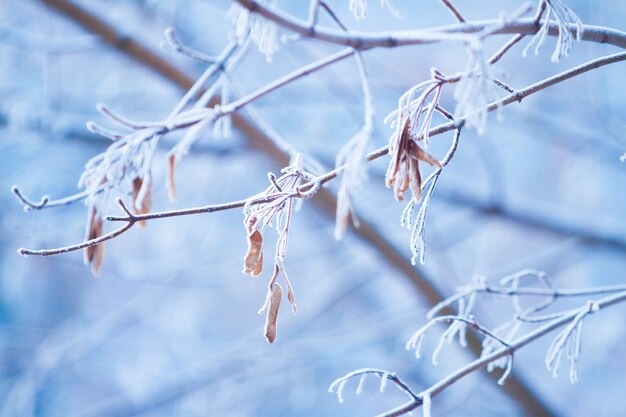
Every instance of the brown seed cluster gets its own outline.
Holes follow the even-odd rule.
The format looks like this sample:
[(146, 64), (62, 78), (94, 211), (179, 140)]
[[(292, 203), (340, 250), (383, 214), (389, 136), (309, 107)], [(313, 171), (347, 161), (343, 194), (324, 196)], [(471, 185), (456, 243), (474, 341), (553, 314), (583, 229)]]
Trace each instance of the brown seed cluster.
[(390, 164), (386, 176), (386, 185), (394, 190), (394, 198), (401, 202), (406, 191), (409, 187), (417, 201), (421, 196), (421, 189), (422, 179), (419, 168), (419, 161), (422, 161), (438, 168), (442, 167), (441, 163), (435, 158), (420, 147), (410, 135), (410, 121), (407, 116), (404, 121), (399, 133), (395, 133), (395, 143), (393, 147)]

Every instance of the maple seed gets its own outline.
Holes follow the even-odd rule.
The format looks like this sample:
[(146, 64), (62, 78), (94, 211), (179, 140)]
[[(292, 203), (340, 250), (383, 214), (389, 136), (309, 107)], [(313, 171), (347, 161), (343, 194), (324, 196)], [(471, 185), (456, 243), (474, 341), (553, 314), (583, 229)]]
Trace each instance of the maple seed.
[(267, 311), (265, 329), (265, 337), (269, 344), (275, 341), (277, 334), (277, 319), (281, 301), (282, 297), (282, 288), (280, 284), (276, 283), (272, 291), (270, 300), (269, 301), (269, 307)]
[(417, 144), (415, 140), (411, 138), (409, 119), (407, 118), (404, 122), (402, 128), (399, 133), (399, 139), (392, 156), (386, 177), (386, 186), (394, 188), (394, 196), (397, 201), (402, 201), (404, 192), (410, 187), (415, 199), (419, 200), (421, 193), (422, 178), (419, 169), (419, 161), (422, 161), (441, 170), (442, 166), (438, 160), (428, 153)]
[(263, 238), (261, 233), (259, 230), (255, 230), (248, 235), (248, 249), (244, 261), (244, 268), (243, 273), (247, 274), (250, 273), (255, 277), (260, 275), (262, 271), (263, 253)]

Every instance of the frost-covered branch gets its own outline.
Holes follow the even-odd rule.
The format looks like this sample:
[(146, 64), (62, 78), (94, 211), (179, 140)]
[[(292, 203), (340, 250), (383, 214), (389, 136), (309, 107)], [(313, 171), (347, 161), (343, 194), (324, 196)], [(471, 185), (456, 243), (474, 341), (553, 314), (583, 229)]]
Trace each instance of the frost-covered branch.
[[(397, 416), (404, 415), (421, 406), (428, 407), (424, 415), (430, 415), (431, 399), (435, 397), (464, 377), (482, 368), (493, 369), (497, 367), (506, 368), (499, 381), (502, 385), (512, 370), (514, 353), (538, 339), (558, 329), (563, 328), (553, 340), (547, 352), (545, 361), (547, 370), (556, 376), (561, 360), (564, 355), (570, 360), (569, 379), (573, 383), (578, 380), (577, 367), (581, 351), (583, 322), (586, 317), (612, 305), (626, 301), (626, 286), (612, 286), (563, 290), (557, 289), (543, 273), (530, 270), (526, 270), (502, 279), (501, 284), (510, 284), (509, 288), (489, 285), (484, 279), (477, 279), (473, 285), (461, 288), (459, 292), (431, 310), (429, 317), (441, 309), (459, 301), (459, 316), (448, 316), (434, 317), (411, 337), (405, 346), (410, 350), (415, 350), (416, 356), (420, 356), (422, 342), (427, 332), (439, 323), (446, 322), (452, 323), (441, 337), (432, 357), (434, 364), (444, 342), (451, 342), (455, 335), (459, 334), (459, 342), (464, 346), (464, 329), (468, 327), (484, 335), (483, 352), (480, 358), (459, 369), (416, 395), (410, 390), (414, 397), (409, 402), (379, 416)], [(510, 297), (514, 300), (521, 296), (547, 296), (551, 298), (556, 294), (564, 297), (576, 296), (580, 297), (604, 294), (609, 294), (602, 298), (587, 301), (583, 306), (550, 315), (540, 326), (522, 336), (515, 338), (515, 334), (500, 335), (501, 329), (491, 330), (477, 323), (470, 313), (479, 293)], [(533, 287), (517, 287), (518, 282), (530, 277), (537, 279), (547, 285), (548, 289)], [(355, 371), (335, 381), (331, 387), (335, 388), (340, 384), (342, 389), (348, 381), (361, 375), (361, 371)], [(379, 375), (390, 374), (386, 371), (377, 371)]]
[[(526, 87), (488, 105), (486, 110), (491, 111), (522, 101), (522, 99), (549, 87), (594, 69), (626, 60), (626, 52), (624, 52), (596, 59)], [(135, 214), (137, 220), (146, 221), (156, 219), (208, 213), (244, 207), (246, 199), (222, 204), (203, 206), (180, 210), (176, 210), (153, 213)], [(27, 255), (40, 255), (44, 256), (60, 254), (88, 247), (100, 243), (94, 239), (75, 245), (54, 249), (45, 250), (20, 249), (20, 253)], [(425, 136), (430, 138), (458, 128), (464, 125), (466, 117), (460, 117), (454, 121), (431, 128)], [(322, 185), (338, 177), (344, 169), (343, 165), (315, 179)], [(367, 160), (372, 161), (386, 155), (389, 149), (387, 145), (367, 154)], [(129, 222), (127, 216), (109, 216), (105, 218), (110, 221), (122, 221)], [(339, 55), (334, 56), (337, 60), (340, 55), (343, 59), (353, 54), (352, 50), (345, 50)], [(309, 182), (300, 187), (300, 191), (309, 191), (315, 183)], [(272, 200), (275, 196), (269, 196), (256, 202), (266, 202)], [(125, 228), (121, 233), (117, 233), (113, 237), (106, 235), (106, 240), (116, 237), (129, 229)], [(249, 101), (251, 96), (242, 101)], [(321, 61), (327, 62), (327, 59)]]
[[(411, 30), (376, 32), (354, 32), (346, 33), (332, 29), (310, 26), (305, 22), (274, 8), (271, 8), (256, 0), (233, 0), (252, 12), (258, 14), (280, 26), (304, 36), (330, 43), (347, 46), (363, 50), (374, 48), (393, 48), (401, 46), (429, 44), (437, 42), (452, 41), (466, 42), (470, 39), (467, 35), (480, 32), (492, 25), (502, 23), (497, 19), (474, 22), (469, 22), (416, 30)], [(580, 40), (601, 43), (607, 43), (622, 48), (626, 48), (626, 33), (615, 29), (589, 25), (582, 25), (582, 32)], [(509, 22), (494, 32), (493, 35), (506, 34), (518, 34), (533, 35), (539, 31), (536, 18), (524, 18)], [(558, 36), (563, 25), (558, 22), (547, 22), (545, 24), (547, 36)], [(574, 24), (564, 24), (571, 33), (576, 33), (578, 26)]]
[[(527, 35), (535, 35), (530, 43), (539, 49), (546, 36), (558, 36), (556, 57), (566, 56), (575, 40), (587, 40), (626, 46), (626, 34), (608, 29), (584, 26), (572, 11), (559, 0), (540, 0), (534, 19), (522, 19), (532, 9), (528, 3), (506, 17), (482, 22), (467, 22), (450, 1), (442, 2), (460, 23), (443, 27), (381, 33), (363, 33), (350, 30), (325, 1), (310, 1), (308, 22), (302, 22), (278, 10), (274, 1), (236, 0), (227, 14), (233, 25), (232, 39), (217, 57), (185, 46), (170, 28), (165, 33), (167, 43), (173, 50), (206, 63), (206, 68), (164, 120), (137, 121), (115, 112), (105, 105), (98, 105), (99, 112), (117, 126), (116, 130), (90, 122), (87, 129), (111, 139), (112, 143), (106, 151), (88, 161), (78, 184), (86, 191), (57, 200), (44, 196), (39, 202), (28, 199), (18, 187), (13, 188), (14, 195), (28, 211), (67, 204), (84, 199), (88, 207), (88, 221), (85, 240), (77, 244), (54, 249), (20, 249), (20, 254), (48, 256), (84, 249), (86, 261), (96, 273), (102, 263), (104, 243), (149, 220), (243, 208), (249, 247), (243, 272), (259, 275), (262, 267), (262, 231), (272, 220), (276, 220), (279, 237), (274, 259), (274, 272), (268, 288), (266, 338), (271, 342), (276, 336), (276, 321), (283, 289), (276, 280), (282, 275), (288, 298), (295, 310), (292, 289), (283, 264), (294, 200), (311, 198), (322, 185), (341, 175), (336, 234), (339, 238), (346, 230), (349, 219), (356, 220), (351, 202), (354, 191), (365, 179), (367, 162), (391, 154), (386, 180), (398, 201), (409, 188), (413, 195), (403, 214), (403, 223), (410, 228), (413, 262), (424, 262), (425, 244), (425, 224), (430, 200), (442, 170), (452, 159), (458, 146), (461, 128), (466, 125), (484, 132), (488, 113), (513, 103), (544, 89), (595, 68), (625, 60), (625, 52), (597, 59), (519, 90), (494, 77), (492, 67)], [(336, 168), (317, 177), (304, 172), (298, 162), (284, 170), (281, 177), (269, 176), (270, 186), (261, 194), (238, 201), (179, 210), (150, 213), (153, 182), (151, 171), (157, 144), (164, 135), (179, 131), (184, 135), (168, 155), (167, 187), (173, 200), (175, 193), (175, 166), (205, 130), (212, 126), (218, 135), (227, 136), (230, 129), (230, 115), (296, 81), (346, 59), (355, 56), (363, 97), (363, 125), (337, 156)], [(388, 117), (393, 131), (388, 146), (368, 153), (369, 138), (374, 130), (373, 96), (364, 63), (363, 52), (374, 48), (424, 44), (434, 42), (456, 42), (465, 45), (469, 57), (463, 71), (448, 76), (433, 68), (430, 79), (417, 84), (400, 97), (397, 110)], [(277, 48), (278, 29), (288, 29), (297, 35), (349, 47), (301, 67), (232, 101), (230, 95), (233, 86), (230, 75), (253, 43), (269, 62)], [(442, 161), (426, 151), (430, 137), (455, 129), (450, 149)], [(132, 205), (117, 200), (125, 215), (104, 217), (102, 211), (107, 196), (114, 191), (131, 196)], [(494, 35), (515, 34), (488, 59), (483, 40)], [(458, 103), (454, 114), (444, 109), (439, 102), (451, 85), (455, 85), (453, 96)], [(538, 317), (534, 314), (547, 307), (541, 303), (531, 313), (517, 308), (519, 320), (549, 320), (554, 317)], [(468, 312), (453, 323), (451, 335), (474, 322)], [(366, 1), (352, 1), (350, 7), (357, 17), (365, 17)], [(339, 29), (320, 27), (318, 15), (325, 11)], [(126, 224), (104, 234), (104, 219)], [(436, 168), (423, 182), (419, 161)], [(393, 15), (400, 15), (388, 0), (382, 3)], [(433, 128), (434, 118), (442, 116), (448, 122)], [(418, 207), (416, 218), (412, 219), (413, 209)]]

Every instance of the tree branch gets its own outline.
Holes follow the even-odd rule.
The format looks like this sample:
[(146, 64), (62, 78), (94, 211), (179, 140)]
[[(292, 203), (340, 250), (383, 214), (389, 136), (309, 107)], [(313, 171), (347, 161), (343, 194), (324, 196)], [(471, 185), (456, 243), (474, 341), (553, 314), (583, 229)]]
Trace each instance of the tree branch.
[[(304, 36), (329, 43), (347, 46), (362, 50), (374, 48), (392, 48), (400, 46), (428, 44), (444, 41), (465, 41), (469, 39), (467, 35), (480, 32), (495, 24), (501, 24), (502, 20), (497, 19), (435, 27), (426, 29), (385, 32), (364, 32), (352, 31), (348, 33), (325, 28), (311, 27), (307, 23), (276, 9), (271, 8), (255, 0), (233, 0), (250, 11), (258, 14), (278, 25)], [(604, 27), (588, 25), (583, 25), (582, 40), (599, 43), (607, 43), (622, 48), (626, 48), (626, 32)], [(493, 32), (494, 35), (501, 34), (534, 34), (538, 30), (535, 18), (527, 18), (508, 22), (499, 29)], [(557, 23), (550, 21), (547, 34), (551, 36), (559, 36), (559, 27)], [(568, 25), (573, 34), (576, 29), (575, 25)]]
[[(134, 223), (133, 219), (140, 221), (207, 213), (243, 207), (247, 200), (240, 200), (216, 205), (211, 205), (181, 210), (168, 211), (128, 217), (110, 216), (106, 218), (111, 221), (125, 221), (129, 223), (123, 227), (96, 239), (78, 244), (55, 249), (33, 250), (22, 248), (17, 251), (23, 255), (37, 255), (46, 256), (59, 254), (81, 249), (98, 244), (116, 237), (130, 229)], [(487, 108), (489, 112), (516, 102), (520, 102), (524, 98), (544, 89), (596, 68), (626, 60), (626, 52), (620, 53), (596, 59), (531, 85), (490, 104)], [(305, 67), (301, 70), (282, 78), (266, 88), (261, 89), (224, 107), (223, 114), (231, 113), (281, 85), (305, 75), (309, 73), (316, 68), (321, 68), (353, 54), (352, 49), (347, 49), (338, 53)], [(338, 177), (346, 166), (341, 166), (298, 187), (298, 192), (305, 193), (313, 188), (317, 184), (322, 185)], [(466, 115), (451, 122), (435, 127), (429, 131), (428, 137), (432, 137), (463, 126), (467, 119)], [(367, 160), (372, 161), (388, 154), (388, 145), (375, 151), (368, 154)], [(262, 204), (273, 200), (279, 196), (268, 196), (261, 199), (257, 199), (251, 204)]]

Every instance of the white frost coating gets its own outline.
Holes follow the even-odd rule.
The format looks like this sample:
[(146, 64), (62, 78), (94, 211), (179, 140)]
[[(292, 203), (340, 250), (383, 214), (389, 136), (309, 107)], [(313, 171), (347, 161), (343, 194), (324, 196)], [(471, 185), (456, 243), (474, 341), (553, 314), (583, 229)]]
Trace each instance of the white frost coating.
[[(540, 3), (540, 7), (545, 7), (540, 29), (523, 51), (523, 55), (526, 56), (529, 50), (534, 47), (534, 52), (536, 56), (544, 43), (547, 36), (549, 23), (553, 15), (558, 26), (559, 32), (554, 52), (551, 57), (552, 62), (557, 62), (563, 57), (567, 57), (572, 46), (575, 40), (580, 42), (583, 29), (583, 25), (579, 17), (561, 0), (544, 0)], [(570, 23), (574, 25), (575, 29), (575, 36), (573, 36), (569, 28)]]
[(405, 346), (405, 350), (415, 350), (415, 355), (418, 360), (421, 356), (421, 352), (423, 343), (424, 336), (424, 332), (420, 330), (419, 332), (414, 333), (412, 337), (408, 340)]
[(504, 385), (507, 380), (511, 374), (512, 373), (513, 363), (513, 355), (512, 355), (505, 357), (506, 361), (506, 367), (504, 372), (502, 376), (497, 381), (499, 385)]
[(379, 389), (381, 393), (384, 393), (387, 383), (388, 379), (391, 374), (390, 374), (386, 372), (381, 376), (381, 380)]
[[(357, 20), (364, 19), (367, 14), (368, 4), (368, 0), (350, 0), (349, 6), (349, 10), (354, 16)], [(399, 19), (403, 18), (402, 14), (394, 7), (390, 0), (381, 0), (380, 4), (382, 8), (387, 8), (390, 13), (395, 17)]]
[[(272, 56), (278, 49), (279, 44), (276, 25), (272, 22), (262, 17), (235, 3), (231, 7), (227, 12), (226, 16), (231, 22), (233, 26), (233, 35), (239, 44), (243, 44), (248, 36), (254, 42), (258, 49), (265, 57), (268, 63), (272, 63)], [(273, 7), (275, 3), (272, 1), (267, 4)]]
[(367, 374), (364, 374), (360, 377), (359, 382), (357, 386), (356, 393), (358, 395), (360, 395), (362, 393)]
[(362, 128), (356, 134), (338, 153), (336, 159), (336, 167), (345, 166), (337, 198), (336, 223), (334, 236), (338, 241), (342, 238), (347, 228), (348, 223), (351, 218), (356, 228), (360, 225), (352, 206), (352, 195), (354, 190), (362, 185), (367, 178), (367, 150), (370, 138), (374, 130), (374, 103), (364, 62), (360, 53), (355, 52), (355, 56), (358, 66), (359, 74), (361, 81), (364, 104), (364, 120)]
[(432, 416), (431, 412), (432, 404), (431, 397), (430, 393), (426, 393), (422, 398), (423, 404), (422, 403), (423, 409), (423, 416), (426, 417), (430, 417)]
[(570, 361), (569, 379), (572, 384), (578, 381), (577, 369), (577, 365), (580, 352), (582, 323), (584, 318), (589, 314), (591, 314), (599, 310), (599, 305), (593, 301), (589, 301), (586, 306), (582, 308), (574, 318), (559, 334), (552, 342), (548, 350), (545, 360), (547, 370), (551, 372), (554, 377), (558, 376), (558, 371), (561, 359), (564, 353)]
[(339, 404), (340, 403), (344, 403), (344, 399), (343, 394), (344, 389), (347, 382), (347, 380), (345, 379), (340, 381), (337, 387), (337, 391), (336, 392)]
[(438, 364), (438, 358), (439, 354), (441, 351), (446, 340), (446, 333), (444, 333), (440, 338), (437, 346), (433, 352), (432, 357), (432, 364), (435, 366), (439, 365)]
[(487, 61), (484, 52), (482, 41), (477, 37), (473, 42), (468, 42), (467, 49), (469, 56), (468, 62), (465, 70), (454, 92), (454, 98), (457, 102), (455, 113), (457, 117), (466, 117), (467, 125), (475, 129), (479, 135), (484, 134), (487, 122), (487, 117), (489, 112), (487, 108), (490, 102), (498, 99), (498, 94), (492, 73), (491, 65)]

